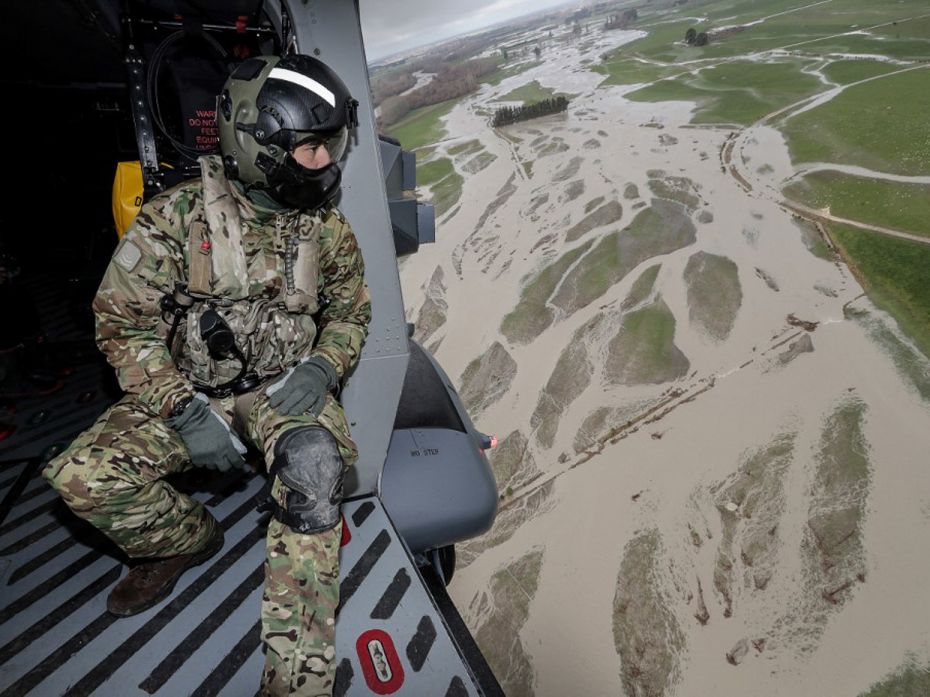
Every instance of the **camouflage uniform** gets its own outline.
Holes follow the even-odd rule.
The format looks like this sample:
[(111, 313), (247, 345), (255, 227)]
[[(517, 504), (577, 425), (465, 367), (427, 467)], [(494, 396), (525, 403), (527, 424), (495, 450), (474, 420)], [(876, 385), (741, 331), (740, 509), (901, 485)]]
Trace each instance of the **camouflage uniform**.
[[(75, 513), (105, 533), (132, 558), (163, 557), (196, 552), (207, 544), (217, 523), (202, 505), (163, 482), (165, 475), (191, 467), (183, 441), (164, 421), (176, 404), (194, 393), (193, 382), (217, 386), (239, 373), (239, 362), (210, 359), (197, 330), (199, 314), (214, 305), (231, 326), (252, 370), (268, 380), (309, 355), (325, 358), (341, 377), (357, 363), (371, 315), (361, 256), (349, 225), (335, 208), (318, 215), (261, 209), (226, 181), (218, 156), (202, 158), (203, 178), (184, 183), (147, 202), (117, 248), (94, 302), (98, 343), (115, 370), (126, 395), (46, 467), (44, 475)], [(301, 535), (273, 518), (268, 529), (263, 605), (263, 637), (267, 651), (262, 694), (329, 695), (334, 675), (334, 613), (338, 600), (338, 554), (341, 526), (315, 535)], [(210, 400), (242, 438), (261, 451), (270, 467), (278, 437), (293, 427), (319, 424), (335, 436), (347, 468), (358, 457), (340, 404), (329, 394), (322, 415), (284, 416), (271, 409), (263, 387), (251, 395)], [(208, 288), (209, 301), (194, 305), (177, 333), (175, 359), (166, 344), (169, 324), (161, 318), (160, 300), (178, 280)], [(317, 309), (317, 296), (324, 298), (318, 338), (312, 315)], [(276, 478), (272, 496), (282, 504), (287, 491)], [(204, 253), (205, 257), (191, 265), (191, 254)], [(189, 275), (208, 270), (199, 281)]]

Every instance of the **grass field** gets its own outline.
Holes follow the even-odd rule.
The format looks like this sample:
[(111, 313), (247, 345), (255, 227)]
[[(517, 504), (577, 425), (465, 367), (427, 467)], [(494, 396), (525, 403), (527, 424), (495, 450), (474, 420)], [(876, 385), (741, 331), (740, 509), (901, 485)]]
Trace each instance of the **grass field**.
[(618, 60), (609, 60), (592, 68), (594, 70), (605, 75), (605, 79), (598, 86), (623, 85), (652, 82), (682, 72), (679, 68), (658, 65), (647, 63), (634, 59), (623, 58)]
[(840, 84), (848, 84), (891, 72), (900, 70), (902, 66), (890, 63), (871, 60), (839, 60), (832, 62), (823, 69), (824, 75), (833, 82)]
[(687, 358), (674, 343), (676, 322), (674, 316), (663, 300), (658, 299), (651, 304), (624, 316), (621, 330), (608, 344), (608, 353), (604, 366), (607, 379), (610, 383), (627, 385), (644, 384), (657, 384), (674, 380), (687, 374), (690, 364)]
[(605, 234), (596, 245), (567, 275), (551, 302), (569, 315), (586, 306), (604, 294), (642, 262), (653, 257), (666, 254), (693, 243), (695, 239), (695, 228), (682, 205), (662, 199), (653, 199), (651, 206), (640, 211), (626, 228)]
[[(823, 12), (816, 12), (817, 8), (797, 9), (811, 3), (795, 0), (746, 0), (742, 2), (721, 1), (706, 3), (689, 3), (673, 11), (662, 13), (661, 23), (651, 23), (646, 16), (636, 27), (649, 31), (649, 35), (619, 48), (608, 57), (608, 62), (635, 55), (670, 63), (737, 56), (748, 52), (776, 48), (792, 42), (802, 41), (847, 29), (849, 25), (832, 18), (823, 19)], [(689, 27), (699, 31), (711, 32), (718, 27), (750, 22), (788, 10), (796, 10), (790, 14), (771, 19), (703, 47), (689, 46), (682, 40)], [(706, 21), (696, 21), (693, 17), (698, 13)], [(675, 22), (675, 16), (682, 18)]]
[(925, 695), (930, 694), (930, 666), (921, 665), (915, 659), (903, 665), (894, 673), (872, 687), (859, 697), (909, 697), (913, 695)]
[(417, 165), (416, 171), (417, 185), (432, 186), (453, 172), (453, 166), (451, 160), (444, 157), (421, 164)]
[(471, 154), (480, 151), (483, 147), (478, 139), (473, 139), (448, 148), (448, 153), (453, 156), (464, 154)]
[(788, 186), (782, 191), (787, 197), (815, 208), (829, 207), (831, 213), (835, 216), (930, 236), (930, 185), (909, 184), (871, 179), (834, 172), (822, 171), (806, 175), (803, 179)]
[(403, 149), (412, 150), (439, 142), (446, 136), (446, 132), (441, 123), (441, 119), (450, 112), (459, 100), (455, 99), (414, 110), (388, 129), (390, 134), (402, 143)]
[(432, 186), (432, 203), (434, 204), (436, 217), (440, 216), (453, 207), (458, 201), (461, 195), (462, 187), (464, 180), (460, 174), (453, 172)]
[(874, 303), (894, 316), (906, 333), (912, 337), (923, 352), (930, 357), (930, 286), (926, 281), (926, 271), (930, 266), (930, 245), (898, 239), (848, 226), (833, 225), (830, 229), (846, 260), (855, 269)]
[(417, 186), (431, 186), (431, 200), (434, 205), (436, 216), (440, 216), (453, 207), (460, 199), (464, 178), (454, 170), (452, 161), (447, 158), (440, 158), (416, 165)]
[(538, 81), (535, 80), (510, 91), (506, 94), (495, 99), (494, 101), (509, 102), (521, 102), (525, 105), (539, 102), (553, 97), (560, 93), (556, 93), (553, 89), (542, 87)]
[[(616, 49), (607, 59), (608, 64), (635, 55), (668, 63), (733, 57), (748, 53), (790, 46), (807, 54), (824, 55), (832, 52), (851, 53), (869, 53), (903, 58), (926, 56), (927, 48), (923, 20), (910, 20), (929, 12), (925, 0), (834, 0), (826, 5), (816, 5), (806, 0), (716, 0), (712, 2), (690, 2), (678, 8), (654, 14), (643, 12), (636, 28), (646, 29), (650, 35)], [(744, 25), (760, 19), (766, 20), (716, 40), (703, 47), (689, 46), (682, 41), (688, 28), (711, 33), (723, 26)], [(884, 23), (889, 26), (875, 29), (876, 36), (847, 33)]]
[(742, 290), (739, 279), (737, 265), (727, 257), (699, 252), (690, 257), (684, 271), (690, 320), (712, 339), (720, 341), (727, 338), (731, 331), (742, 302)]
[(481, 151), (462, 165), (462, 170), (469, 174), (475, 174), (486, 168), (497, 159), (497, 156), (492, 153)]
[(627, 296), (623, 301), (621, 305), (621, 309), (626, 310), (634, 307), (648, 298), (652, 291), (657, 276), (662, 264), (656, 264), (646, 269), (634, 282)]
[(700, 203), (699, 197), (692, 193), (695, 189), (693, 182), (689, 178), (672, 176), (666, 177), (662, 174), (660, 178), (652, 178), (648, 180), (648, 186), (655, 196), (679, 202), (687, 208), (696, 209)]
[(798, 47), (808, 53), (816, 53), (822, 55), (833, 53), (849, 53), (887, 56), (892, 58), (907, 59), (918, 59), (926, 57), (928, 48), (926, 41), (911, 39), (896, 40), (858, 34), (849, 34), (839, 36), (825, 37)]
[(795, 102), (822, 89), (821, 83), (814, 77), (801, 72), (802, 64), (797, 61), (762, 63), (747, 61), (733, 61), (703, 70), (698, 73), (660, 81), (626, 95), (633, 101), (657, 101), (680, 100), (696, 101), (699, 106), (693, 117), (693, 123), (732, 123), (748, 125), (777, 109)]
[(503, 318), (500, 329), (507, 338), (517, 343), (527, 343), (543, 332), (551, 324), (553, 312), (545, 305), (565, 273), (591, 245), (593, 241), (588, 241), (564, 254), (550, 265), (546, 267), (524, 286), (518, 303), (514, 310)]
[(927, 114), (930, 110), (930, 68), (921, 68), (881, 78), (851, 87), (824, 105), (789, 119), (783, 127), (794, 162), (830, 162), (862, 166), (877, 171), (908, 175), (920, 175), (930, 173), (930, 132), (927, 128)]

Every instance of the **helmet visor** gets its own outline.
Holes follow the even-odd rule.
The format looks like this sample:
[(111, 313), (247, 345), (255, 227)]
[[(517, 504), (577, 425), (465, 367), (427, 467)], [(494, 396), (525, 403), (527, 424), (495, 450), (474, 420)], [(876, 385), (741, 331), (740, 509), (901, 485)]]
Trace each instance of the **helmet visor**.
[(323, 146), (327, 151), (332, 161), (337, 162), (341, 161), (345, 154), (348, 142), (348, 130), (345, 126), (335, 131), (327, 132), (299, 133), (295, 147), (307, 144), (314, 146)]

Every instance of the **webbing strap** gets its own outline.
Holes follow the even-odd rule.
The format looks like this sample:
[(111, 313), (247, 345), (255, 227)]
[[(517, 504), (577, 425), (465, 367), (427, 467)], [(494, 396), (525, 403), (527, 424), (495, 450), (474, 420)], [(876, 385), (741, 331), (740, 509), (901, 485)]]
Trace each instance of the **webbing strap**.
[(197, 295), (212, 295), (212, 289), (210, 283), (212, 276), (212, 248), (206, 224), (198, 218), (191, 225), (188, 238), (189, 246), (189, 269), (188, 292)]

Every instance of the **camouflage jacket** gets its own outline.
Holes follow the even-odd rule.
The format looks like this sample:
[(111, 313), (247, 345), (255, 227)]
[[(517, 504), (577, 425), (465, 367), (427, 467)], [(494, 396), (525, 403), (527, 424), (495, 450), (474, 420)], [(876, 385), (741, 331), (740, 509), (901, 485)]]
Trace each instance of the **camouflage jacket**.
[[(207, 352), (198, 330), (201, 312), (212, 307), (228, 322), (251, 369), (263, 377), (273, 376), (311, 355), (325, 358), (341, 377), (358, 361), (371, 313), (362, 257), (349, 224), (336, 209), (311, 214), (259, 208), (225, 180), (218, 157), (202, 158), (204, 177), (178, 185), (147, 202), (118, 245), (94, 301), (97, 343), (117, 372), (121, 387), (155, 412), (167, 416), (179, 400), (194, 393), (193, 382), (215, 386), (238, 375), (240, 364), (237, 360), (213, 360)], [(174, 290), (176, 281), (198, 286), (205, 298), (194, 305), (180, 325), (172, 353), (166, 343), (171, 317), (163, 317), (159, 301)], [(314, 314), (318, 311), (317, 296), (323, 301), (318, 338)], [(203, 260), (191, 258), (198, 253), (208, 254), (205, 273)]]

